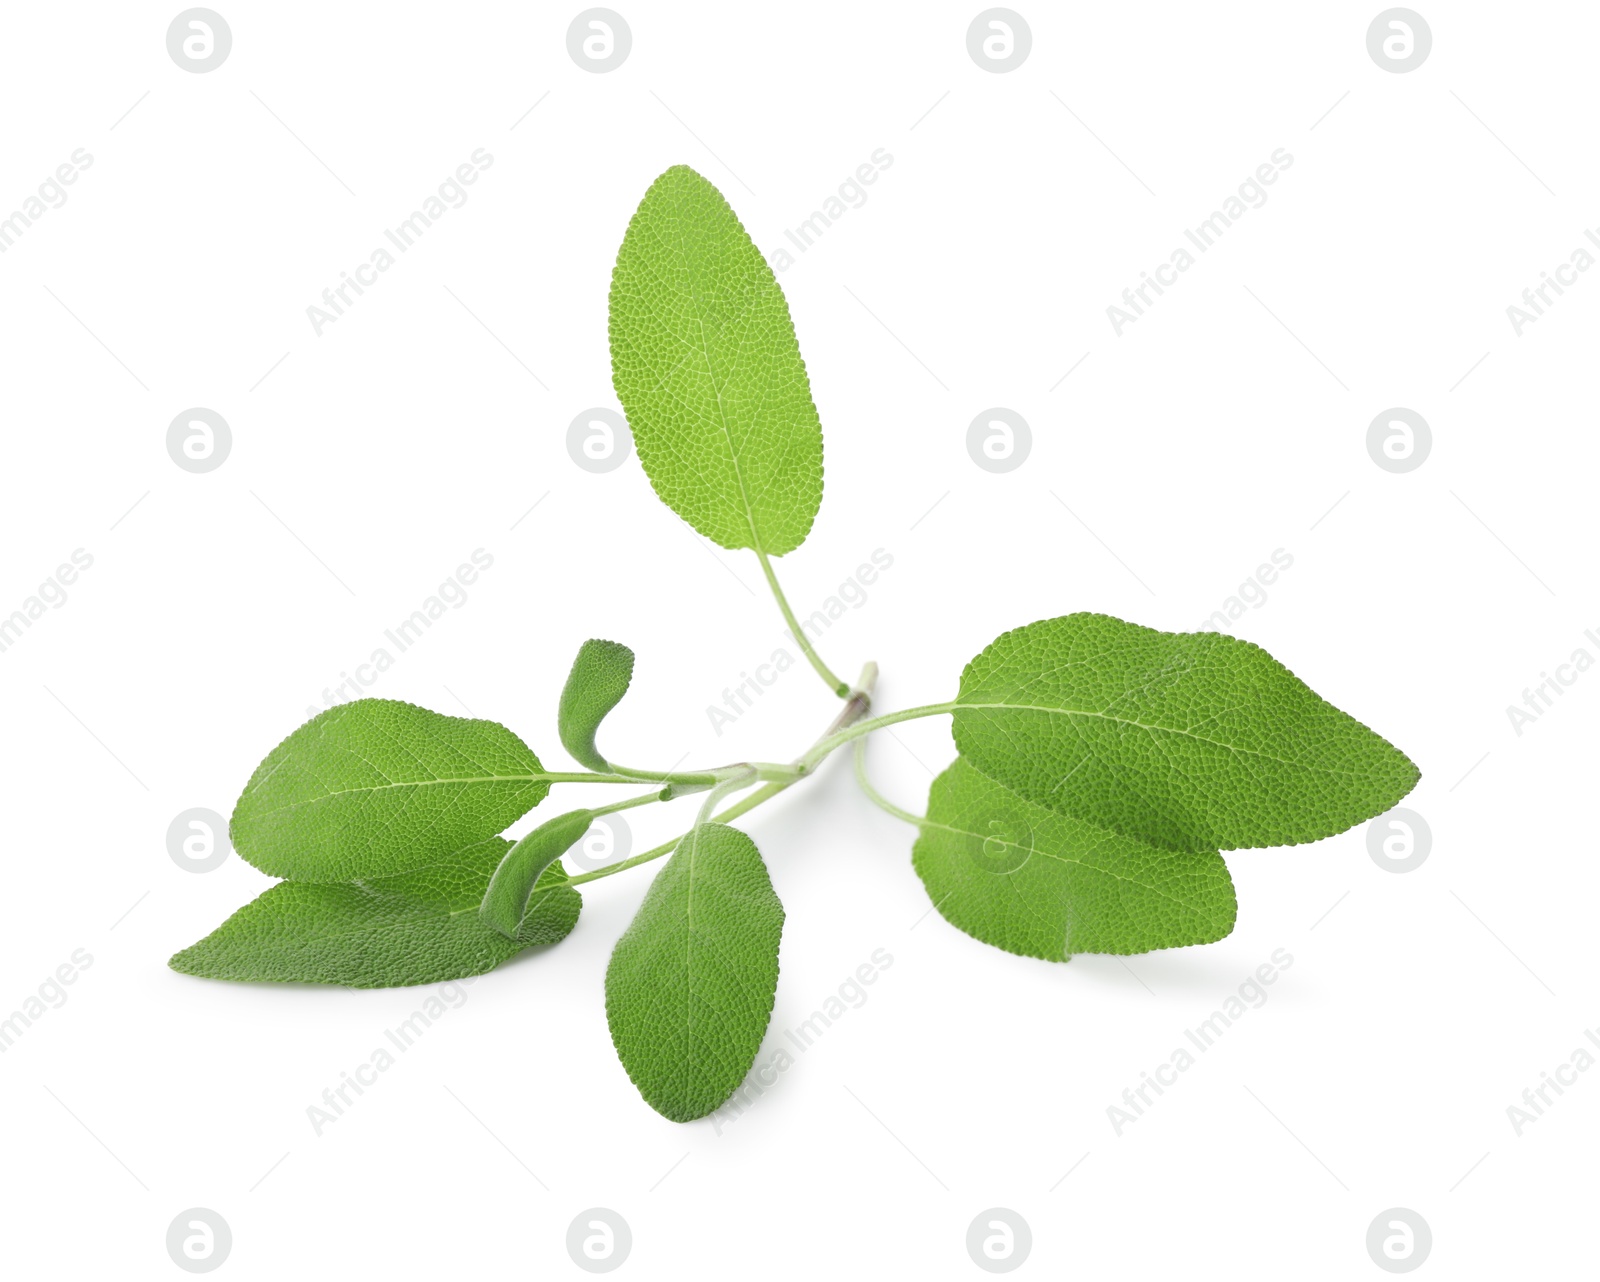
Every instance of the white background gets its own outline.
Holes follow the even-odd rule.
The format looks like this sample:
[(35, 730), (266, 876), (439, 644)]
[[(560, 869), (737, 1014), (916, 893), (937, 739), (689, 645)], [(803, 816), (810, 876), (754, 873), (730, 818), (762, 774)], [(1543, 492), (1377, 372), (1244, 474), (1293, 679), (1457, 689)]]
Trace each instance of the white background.
[[(980, 1276), (963, 1243), (978, 1211), (1010, 1207), (1033, 1229), (1023, 1276), (1373, 1277), (1366, 1227), (1389, 1206), (1420, 1212), (1435, 1236), (1424, 1276), (1490, 1278), (1588, 1270), (1600, 1071), (1586, 1074), (1518, 1137), (1505, 1113), (1600, 1020), (1594, 969), (1593, 725), (1600, 675), (1586, 675), (1520, 736), (1505, 712), (1600, 626), (1592, 581), (1596, 272), (1517, 336), (1505, 311), (1600, 220), (1592, 5), (1424, 6), (1434, 50), (1414, 73), (1380, 70), (1364, 44), (1378, 4), (1025, 6), (1033, 53), (1014, 73), (986, 73), (966, 53), (975, 4), (626, 5), (634, 48), (616, 72), (586, 73), (565, 48), (576, 6), (218, 4), (234, 34), (224, 66), (190, 75), (165, 50), (175, 5), (14, 6), (0, 59), (0, 210), (19, 206), (78, 147), (94, 162), (0, 259), (5, 498), (0, 510), (0, 614), (16, 608), (78, 547), (95, 563), (0, 659), (7, 846), (0, 892), (0, 1014), (19, 1006), (79, 947), (94, 964), (0, 1059), (5, 1271), (16, 1277), (178, 1277), (163, 1240), (178, 1211), (214, 1208), (235, 1236), (222, 1276), (582, 1276), (566, 1255), (566, 1226), (585, 1207), (614, 1208), (635, 1237), (625, 1277)], [(988, 949), (928, 914), (905, 827), (860, 798), (843, 763), (748, 820), (789, 913), (770, 1049), (879, 947), (894, 966), (744, 1117), (679, 1127), (644, 1106), (613, 1055), (603, 1014), (602, 971), (651, 870), (596, 882), (570, 939), (489, 975), (320, 1138), (306, 1114), (425, 994), (206, 983), (164, 965), (269, 883), (237, 858), (198, 876), (168, 858), (167, 825), (190, 806), (226, 813), (258, 760), (477, 547), (494, 567), (370, 692), (506, 722), (555, 765), (554, 700), (579, 642), (612, 636), (639, 651), (635, 688), (604, 731), (615, 755), (645, 764), (787, 758), (815, 738), (837, 704), (801, 664), (719, 739), (705, 708), (786, 640), (751, 556), (713, 551), (654, 498), (636, 459), (603, 476), (579, 470), (564, 443), (576, 413), (611, 405), (605, 305), (612, 261), (635, 203), (662, 168), (688, 162), (718, 185), (767, 253), (879, 147), (894, 157), (869, 194), (782, 274), (826, 434), (827, 493), (812, 537), (777, 569), (807, 614), (880, 547), (895, 563), (821, 643), (841, 672), (881, 662), (880, 710), (950, 698), (963, 663), (1006, 627), (1085, 608), (1172, 630), (1193, 630), (1279, 547), (1295, 564), (1234, 627), (1417, 760), (1432, 855), (1404, 876), (1376, 867), (1360, 828), (1314, 846), (1230, 855), (1241, 907), (1234, 935), (1207, 948), (1049, 965)], [(1277, 948), (1295, 963), (1249, 1014), (1119, 1138), (1106, 1111)], [(451, 212), (319, 338), (305, 313), (479, 147), (495, 161)], [(1279, 147), (1293, 168), (1120, 338), (1105, 312)], [(873, 740), (883, 790), (915, 810), (953, 750), (942, 719)], [(1035, 443), (1023, 467), (995, 476), (967, 456), (967, 424), (991, 405), (1023, 414)], [(1367, 424), (1391, 405), (1423, 414), (1435, 440), (1424, 466), (1396, 476), (1368, 458)], [(167, 457), (167, 424), (192, 405), (220, 412), (234, 433), (225, 465), (196, 476)], [(643, 813), (634, 849), (676, 832), (684, 815)]]

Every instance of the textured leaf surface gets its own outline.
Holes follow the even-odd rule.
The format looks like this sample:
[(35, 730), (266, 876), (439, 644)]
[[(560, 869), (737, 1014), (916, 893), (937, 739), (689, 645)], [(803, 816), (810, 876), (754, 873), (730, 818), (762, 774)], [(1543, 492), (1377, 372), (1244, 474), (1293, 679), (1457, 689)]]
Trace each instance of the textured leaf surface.
[(606, 1015), (620, 1060), (647, 1103), (673, 1121), (688, 1121), (711, 1113), (731, 1095), (747, 1074), (758, 1051), (773, 1009), (784, 913), (754, 842), (743, 831), (708, 822), (686, 837), (651, 886), (634, 919), (615, 947), (606, 976)]
[(561, 694), (558, 712), (558, 729), (562, 744), (573, 758), (593, 770), (606, 771), (609, 767), (607, 760), (597, 749), (595, 739), (599, 725), (628, 691), (636, 658), (631, 648), (612, 641), (591, 639), (581, 646)]
[(587, 832), (594, 819), (595, 811), (582, 809), (556, 816), (529, 833), (509, 848), (494, 871), (482, 900), (480, 914), (485, 924), (504, 935), (516, 935), (536, 885), (550, 867)]
[(954, 735), (962, 756), (987, 775), (1038, 804), (1162, 846), (1185, 850), (1270, 846), (1319, 840), (1392, 808), (1416, 783), (1420, 772), (1403, 754), (1365, 726), (1326, 702), (1266, 652), (1252, 644), (1218, 633), (1167, 634), (1097, 614), (1074, 614), (1004, 633), (965, 668), (954, 715)]
[(534, 896), (514, 940), (491, 929), (479, 919), (478, 908), (491, 874), (511, 843), (491, 837), (426, 868), (393, 877), (337, 884), (281, 882), (238, 911), (209, 936), (173, 957), (169, 964), (182, 973), (227, 980), (319, 982), (363, 988), (424, 984), (484, 973), (528, 946), (558, 942), (574, 928), (581, 905), (579, 894), (556, 868)]
[(231, 843), (243, 858), (269, 875), (307, 881), (334, 882), (392, 875), (424, 866), (502, 831), (546, 796), (551, 786), (537, 757), (513, 732), (493, 722), (449, 717), (398, 700), (364, 699), (328, 709), (295, 731), (261, 763), (241, 795), (230, 824)]
[(821, 504), (823, 439), (786, 301), (768, 265), (719, 191), (695, 171), (679, 165), (664, 172), (649, 189), (629, 225), (614, 271), (610, 301), (610, 339), (615, 389), (626, 411), (642, 465), (661, 499), (701, 533), (726, 548), (749, 548), (779, 556), (801, 545)]
[(1216, 941), (1233, 930), (1237, 901), (1228, 871), (1219, 853), (1165, 850), (1029, 803), (958, 758), (931, 786), (928, 811), (913, 850), (913, 865), (942, 916), (960, 930), (1008, 952), (1060, 962), (1075, 953), (1129, 954)]

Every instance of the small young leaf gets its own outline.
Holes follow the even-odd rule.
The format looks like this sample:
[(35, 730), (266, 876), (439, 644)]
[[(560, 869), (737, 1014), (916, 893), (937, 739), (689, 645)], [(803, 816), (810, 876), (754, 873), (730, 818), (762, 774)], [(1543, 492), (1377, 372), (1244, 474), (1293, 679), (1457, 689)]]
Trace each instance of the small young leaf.
[(649, 189), (629, 225), (615, 265), (610, 300), (610, 336), (614, 386), (627, 414), (641, 463), (659, 497), (702, 534), (726, 548), (750, 548), (777, 557), (804, 542), (820, 505), (823, 478), (821, 429), (786, 302), (769, 266), (719, 191), (699, 174), (681, 164), (663, 172)]
[(990, 777), (1037, 804), (1161, 846), (1194, 851), (1295, 844), (1331, 836), (1393, 807), (1420, 778), (1415, 764), (1377, 734), (1319, 697), (1282, 665), (1254, 644), (1216, 633), (1168, 634), (1099, 614), (1079, 613), (1032, 624), (1003, 634), (968, 664), (962, 676), (952, 729), (962, 757)]
[(968, 935), (1011, 953), (1061, 962), (1076, 953), (1134, 954), (1157, 949), (1213, 942), (1231, 933), (1236, 915), (1236, 898), (1229, 873), (1219, 853), (1168, 851), (1032, 804), (957, 758), (931, 785), (928, 812), (913, 850), (913, 864), (941, 916)]
[(617, 942), (606, 975), (606, 1016), (620, 1060), (647, 1103), (672, 1121), (688, 1121), (710, 1114), (728, 1098), (748, 1073), (760, 1046), (773, 1009), (784, 913), (755, 844), (745, 833), (722, 824), (705, 823), (686, 836), (650, 888), (631, 925)]
[(594, 819), (594, 810), (581, 809), (554, 817), (523, 837), (505, 853), (489, 882), (481, 903), (480, 914), (486, 925), (509, 937), (515, 937), (525, 916), (528, 903), (536, 884), (550, 867), (587, 832)]
[(558, 712), (558, 726), (561, 742), (571, 756), (591, 770), (606, 771), (611, 767), (596, 747), (595, 736), (600, 724), (626, 693), (631, 682), (635, 658), (633, 651), (620, 643), (592, 638), (581, 646), (561, 694)]
[(337, 882), (394, 875), (426, 865), (502, 831), (545, 798), (551, 785), (537, 757), (513, 732), (493, 722), (450, 717), (394, 700), (364, 699), (330, 708), (299, 728), (275, 748), (255, 771), (237, 804), (230, 825), (231, 842), (242, 857), (268, 875), (315, 882)]
[(556, 943), (573, 930), (582, 903), (578, 893), (556, 868), (535, 895), (515, 937), (509, 939), (480, 922), (477, 910), (490, 875), (510, 843), (497, 837), (473, 845), (427, 867), (398, 876), (336, 884), (281, 881), (227, 919), (215, 932), (170, 959), (171, 968), (183, 973), (224, 980), (317, 982), (364, 988), (431, 983), (484, 973), (530, 945)]

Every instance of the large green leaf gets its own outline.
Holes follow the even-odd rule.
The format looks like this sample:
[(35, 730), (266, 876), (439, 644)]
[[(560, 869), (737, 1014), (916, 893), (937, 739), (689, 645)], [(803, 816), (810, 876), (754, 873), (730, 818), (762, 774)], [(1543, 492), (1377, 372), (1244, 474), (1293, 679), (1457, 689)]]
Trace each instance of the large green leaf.
[(444, 716), (404, 702), (366, 698), (329, 709), (296, 730), (267, 756), (252, 776), (236, 806), (230, 825), (232, 845), (243, 858), (269, 875), (305, 881), (334, 882), (393, 875), (430, 864), (455, 851), (499, 833), (542, 800), (550, 789), (549, 777), (534, 754), (514, 733), (497, 723)]
[(1062, 962), (1075, 953), (1129, 954), (1216, 941), (1231, 932), (1236, 917), (1236, 898), (1227, 867), (1218, 853), (1168, 851), (1032, 804), (958, 759), (935, 780), (913, 852), (913, 864), (941, 915), (961, 931), (1011, 953)]
[(590, 639), (581, 646), (560, 696), (558, 715), (558, 730), (562, 744), (573, 758), (594, 771), (610, 770), (607, 760), (596, 747), (595, 738), (599, 725), (628, 691), (636, 658), (631, 648), (612, 641)]
[(755, 844), (743, 831), (708, 822), (688, 834), (651, 886), (632, 923), (616, 944), (606, 975), (606, 1011), (611, 1034), (623, 1066), (647, 1103), (673, 1121), (688, 1121), (711, 1113), (731, 1095), (747, 1074), (760, 1047), (774, 1003), (784, 913)]
[(954, 734), (961, 755), (985, 774), (1039, 805), (1169, 848), (1195, 851), (1292, 844), (1322, 839), (1392, 808), (1416, 783), (1420, 772), (1402, 753), (1365, 726), (1326, 702), (1258, 646), (1218, 633), (1167, 634), (1097, 614), (1079, 613), (1032, 624), (1003, 634), (966, 666), (954, 712)]
[(723, 546), (782, 555), (804, 542), (820, 505), (823, 475), (821, 430), (786, 302), (771, 270), (718, 189), (687, 166), (674, 166), (654, 181), (631, 221), (616, 261), (610, 299), (610, 336), (614, 385), (627, 414), (642, 465), (661, 499), (704, 535)]
[(337, 884), (282, 881), (233, 914), (215, 932), (170, 959), (171, 968), (187, 974), (229, 980), (318, 982), (362, 988), (423, 984), (482, 974), (528, 946), (559, 942), (573, 929), (582, 903), (578, 893), (555, 868), (533, 897), (513, 939), (482, 924), (477, 911), (491, 875), (510, 843), (495, 837), (455, 853), (433, 865), (398, 876)]

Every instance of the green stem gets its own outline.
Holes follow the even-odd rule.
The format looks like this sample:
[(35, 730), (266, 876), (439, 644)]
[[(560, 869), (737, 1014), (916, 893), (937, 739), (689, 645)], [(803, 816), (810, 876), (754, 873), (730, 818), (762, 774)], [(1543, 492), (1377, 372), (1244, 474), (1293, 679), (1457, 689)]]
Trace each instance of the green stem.
[(566, 885), (578, 885), (609, 876), (660, 857), (674, 849), (681, 839), (681, 835), (668, 842), (641, 854), (591, 872), (568, 878)]
[(730, 780), (753, 776), (753, 781), (783, 780), (800, 777), (801, 773), (795, 765), (764, 762), (741, 762), (717, 768), (710, 771), (679, 774), (633, 770), (612, 764), (612, 771), (626, 775), (635, 782), (658, 782), (670, 785), (670, 795), (662, 799), (669, 800), (716, 788)]
[(880, 794), (871, 783), (867, 775), (865, 762), (867, 740), (864, 736), (855, 740), (854, 759), (854, 770), (857, 783), (869, 800), (891, 815), (920, 828), (924, 824), (924, 819), (895, 805)]
[[(865, 665), (854, 689), (847, 691), (847, 703), (818, 742), (822, 744), (835, 737), (869, 709), (871, 694), (878, 672), (876, 662)], [(713, 822), (726, 823), (758, 807), (800, 781), (809, 773), (797, 763), (784, 776), (768, 782), (761, 788), (713, 817)], [(604, 878), (654, 860), (672, 852), (688, 833), (684, 833), (652, 849), (612, 865), (568, 879), (566, 884), (577, 885)], [(698, 822), (703, 822), (704, 809)]]
[(721, 777), (720, 773), (704, 771), (681, 773), (640, 770), (610, 762), (611, 773), (622, 776), (634, 782), (661, 782), (675, 785), (675, 795), (682, 795), (714, 786)]
[(712, 821), (726, 823), (754, 809), (793, 785), (797, 780), (770, 783), (715, 816)]
[[(688, 833), (683, 833), (664, 843), (641, 854), (591, 872), (569, 878), (566, 884), (577, 885), (604, 878), (659, 858), (672, 852)], [(796, 783), (798, 779), (769, 784), (714, 816), (713, 822), (724, 823), (747, 813)]]
[[(640, 777), (621, 773), (548, 772), (528, 777), (550, 783), (582, 783), (627, 784), (638, 785), (641, 781)], [(645, 782), (677, 782), (678, 776), (650, 776)]]
[(647, 793), (625, 800), (591, 810), (591, 814), (595, 816), (610, 814), (648, 804), (660, 802), (671, 798), (664, 795), (665, 790)]
[(801, 648), (813, 667), (831, 689), (841, 698), (848, 698), (852, 689), (830, 670), (812, 646), (795, 616), (778, 582), (768, 557), (764, 551), (757, 549), (756, 553), (769, 586), (789, 627), (790, 635)]
[(951, 713), (962, 705), (953, 702), (941, 704), (924, 705), (862, 721), (841, 728), (836, 732), (822, 739), (795, 763), (802, 773), (809, 773), (836, 749), (846, 743), (884, 727), (904, 721)]
[(697, 815), (695, 822), (696, 828), (707, 822), (716, 805), (732, 792), (743, 790), (759, 780), (755, 767), (749, 767), (740, 773), (724, 779), (709, 791)]

